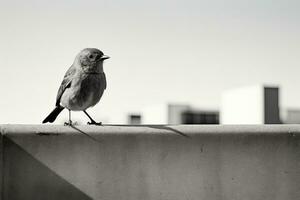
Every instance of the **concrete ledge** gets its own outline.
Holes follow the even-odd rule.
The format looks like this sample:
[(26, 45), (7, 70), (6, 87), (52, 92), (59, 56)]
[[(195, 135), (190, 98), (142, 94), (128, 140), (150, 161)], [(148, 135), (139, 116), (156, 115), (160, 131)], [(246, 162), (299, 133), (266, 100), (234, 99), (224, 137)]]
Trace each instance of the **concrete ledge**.
[(174, 126), (148, 125), (142, 126), (106, 125), (101, 127), (95, 126), (79, 126), (73, 127), (49, 125), (0, 125), (1, 137), (1, 195), (3, 200), (66, 199), (110, 199), (144, 200), (153, 199), (174, 200), (193, 199), (218, 200), (225, 199), (232, 200), (236, 199), (267, 200), (281, 199), (290, 200), (300, 199), (300, 125), (236, 126)]

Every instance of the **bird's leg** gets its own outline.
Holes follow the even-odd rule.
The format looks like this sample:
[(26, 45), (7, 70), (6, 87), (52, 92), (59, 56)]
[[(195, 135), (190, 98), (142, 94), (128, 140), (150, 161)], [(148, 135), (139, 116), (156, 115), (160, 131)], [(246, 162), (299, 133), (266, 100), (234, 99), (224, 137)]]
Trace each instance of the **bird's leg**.
[(69, 122), (65, 122), (64, 125), (67, 125), (72, 126), (71, 115), (71, 110), (69, 110)]
[(83, 112), (86, 114), (91, 121), (91, 122), (86, 123), (89, 125), (102, 125), (102, 122), (95, 122), (85, 110)]

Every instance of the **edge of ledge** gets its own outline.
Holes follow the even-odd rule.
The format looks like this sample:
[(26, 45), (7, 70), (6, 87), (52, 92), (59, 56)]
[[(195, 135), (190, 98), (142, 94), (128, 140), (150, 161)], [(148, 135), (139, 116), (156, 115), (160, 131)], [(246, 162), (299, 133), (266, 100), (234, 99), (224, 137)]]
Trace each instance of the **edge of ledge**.
[(61, 125), (44, 125), (38, 124), (34, 125), (26, 124), (0, 124), (0, 129), (1, 135), (12, 134), (28, 134), (47, 135), (70, 134), (80, 131), (85, 132), (89, 134), (172, 134), (176, 133), (185, 136), (197, 134), (241, 134), (241, 132), (247, 134), (289, 134), (293, 136), (300, 135), (300, 125), (131, 125), (109, 124), (104, 124), (103, 126), (85, 125), (75, 126), (73, 127)]

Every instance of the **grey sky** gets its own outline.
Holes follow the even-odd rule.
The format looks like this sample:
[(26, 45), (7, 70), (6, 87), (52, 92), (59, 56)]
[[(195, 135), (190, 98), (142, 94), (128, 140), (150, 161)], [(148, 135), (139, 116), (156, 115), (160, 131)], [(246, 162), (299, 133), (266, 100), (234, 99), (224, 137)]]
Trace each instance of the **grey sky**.
[[(116, 123), (124, 123), (127, 112), (138, 111), (145, 106), (165, 102), (187, 102), (196, 106), (213, 108), (219, 106), (221, 92), (230, 88), (260, 83), (276, 84), (281, 87), (281, 103), (283, 107), (300, 107), (299, 79), (300, 69), (300, 5), (299, 1), (285, 0), (254, 0), (250, 1), (236, 0), (203, 1), (199, 0), (165, 1), (154, 0), (150, 1), (127, 0), (119, 1), (37, 1), (6, 1), (0, 0), (0, 20), (1, 24), (0, 51), (0, 89), (1, 93), (0, 108), (0, 123), (40, 123), (54, 106), (56, 93), (63, 76), (78, 52), (85, 47), (98, 47), (111, 57), (104, 65), (108, 81), (108, 88), (99, 104), (90, 110), (91, 114), (105, 122)], [(66, 111), (59, 116), (58, 123), (67, 117)], [(83, 114), (74, 115), (83, 121), (87, 120)]]

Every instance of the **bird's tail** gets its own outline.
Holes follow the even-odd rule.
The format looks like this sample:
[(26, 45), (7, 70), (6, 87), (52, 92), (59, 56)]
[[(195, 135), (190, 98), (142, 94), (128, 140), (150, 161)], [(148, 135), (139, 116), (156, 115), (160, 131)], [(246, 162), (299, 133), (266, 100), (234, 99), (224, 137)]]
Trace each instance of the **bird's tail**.
[(50, 122), (50, 123), (54, 122), (57, 117), (59, 114), (64, 108), (65, 107), (60, 106), (56, 106), (54, 110), (44, 119), (42, 123), (45, 123)]

